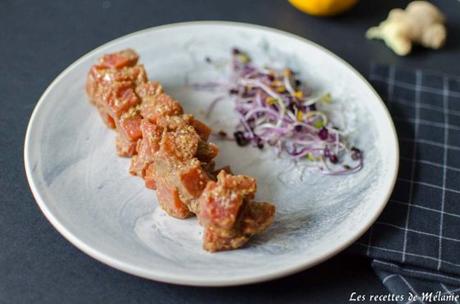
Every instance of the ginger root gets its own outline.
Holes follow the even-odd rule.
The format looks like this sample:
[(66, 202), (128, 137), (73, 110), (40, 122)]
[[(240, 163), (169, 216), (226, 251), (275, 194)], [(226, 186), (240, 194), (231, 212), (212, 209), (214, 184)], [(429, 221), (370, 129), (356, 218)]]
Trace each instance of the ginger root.
[(391, 10), (386, 20), (382, 22), (376, 27), (372, 27), (367, 31), (366, 36), (369, 39), (381, 39), (385, 41), (386, 45), (392, 49), (397, 54), (403, 56), (409, 54), (412, 48), (412, 44), (416, 43), (428, 48), (437, 49), (441, 48), (444, 44), (447, 36), (444, 23), (445, 19), (443, 15), (439, 9), (427, 1), (414, 1), (409, 4), (405, 10), (401, 9), (395, 9)]

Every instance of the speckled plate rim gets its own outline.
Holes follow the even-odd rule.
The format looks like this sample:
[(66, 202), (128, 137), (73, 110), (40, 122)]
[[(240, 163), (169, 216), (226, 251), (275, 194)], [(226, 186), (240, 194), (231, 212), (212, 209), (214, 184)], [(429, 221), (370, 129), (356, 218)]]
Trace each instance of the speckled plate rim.
[[(26, 175), (33, 195), (40, 209), (51, 224), (70, 242), (88, 255), (105, 264), (127, 273), (148, 279), (170, 283), (195, 286), (232, 286), (267, 281), (296, 273), (316, 265), (334, 256), (349, 246), (365, 233), (376, 220), (386, 205), (393, 190), (396, 181), (399, 165), (399, 147), (395, 127), (388, 110), (379, 96), (365, 78), (343, 59), (321, 46), (304, 38), (284, 31), (263, 26), (245, 23), (222, 21), (194, 21), (169, 24), (149, 28), (126, 35), (106, 43), (82, 56), (60, 73), (44, 92), (34, 109), (27, 128), (24, 146), (24, 160)], [(392, 147), (393, 161), (390, 178), (384, 183), (386, 195), (382, 197), (380, 201), (376, 202), (376, 207), (373, 214), (364, 220), (358, 229), (350, 233), (348, 238), (343, 240), (340, 245), (312, 259), (307, 257), (304, 262), (283, 269), (261, 274), (256, 273), (242, 278), (221, 279), (217, 281), (211, 279), (189, 278), (177, 273), (173, 273), (158, 271), (149, 271), (137, 266), (117, 259), (88, 245), (76, 235), (70, 232), (49, 209), (44, 201), (34, 180), (29, 156), (31, 131), (35, 122), (38, 118), (39, 112), (49, 93), (57, 83), (88, 57), (99, 50), (131, 37), (145, 32), (182, 27), (190, 25), (229, 26), (245, 29), (250, 28), (280, 34), (307, 44), (316, 48), (337, 60), (365, 83), (367, 87), (378, 100), (379, 112), (383, 113), (391, 128), (390, 132), (392, 141), (387, 143)]]

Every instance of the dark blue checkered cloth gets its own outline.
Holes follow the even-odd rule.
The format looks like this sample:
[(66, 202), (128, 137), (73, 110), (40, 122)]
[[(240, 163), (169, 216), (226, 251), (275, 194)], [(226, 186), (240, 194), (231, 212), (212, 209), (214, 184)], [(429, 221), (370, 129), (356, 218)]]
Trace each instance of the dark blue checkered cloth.
[[(351, 248), (372, 258), (372, 266), (387, 288), (394, 294), (406, 295), (400, 303), (431, 303), (460, 303), (460, 77), (427, 71), (406, 69), (393, 66), (372, 65), (369, 79), (386, 103), (396, 126), (400, 145), (400, 169), (395, 189), (387, 206), (380, 217), (368, 232)], [(409, 293), (416, 296), (409, 299)]]

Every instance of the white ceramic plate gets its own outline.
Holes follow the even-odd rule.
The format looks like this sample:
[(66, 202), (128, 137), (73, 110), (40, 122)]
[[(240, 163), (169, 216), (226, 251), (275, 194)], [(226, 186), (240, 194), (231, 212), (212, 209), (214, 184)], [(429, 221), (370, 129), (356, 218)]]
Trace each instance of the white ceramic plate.
[[(308, 268), (334, 255), (349, 245), (365, 232), (382, 211), (393, 188), (398, 166), (398, 148), (395, 129), (385, 106), (366, 80), (348, 64), (330, 52), (309, 41), (285, 32), (253, 25), (223, 22), (193, 22), (162, 26), (141, 31), (107, 43), (79, 59), (58, 76), (41, 97), (31, 117), (25, 141), (25, 167), (32, 191), (43, 213), (61, 234), (87, 254), (113, 267), (141, 277), (180, 284), (214, 286), (245, 284), (276, 278)], [(330, 91), (335, 100), (329, 110), (337, 123), (349, 133), (350, 141), (364, 151), (366, 165), (359, 173), (341, 177), (325, 176), (294, 165), (290, 160), (276, 158), (271, 151), (262, 152), (250, 147), (241, 148), (230, 142), (217, 142), (221, 149), (217, 164), (231, 164), (235, 172), (255, 176), (258, 182), (258, 199), (276, 202), (277, 212), (274, 224), (266, 233), (253, 239), (248, 246), (240, 250), (211, 254), (201, 249), (200, 228), (195, 219), (181, 221), (166, 216), (157, 206), (155, 193), (144, 188), (142, 180), (128, 175), (129, 160), (115, 156), (114, 132), (104, 126), (95, 109), (87, 100), (84, 88), (87, 71), (102, 54), (130, 47), (138, 51), (151, 79), (160, 80), (167, 92), (181, 101), (187, 111), (200, 117), (213, 98), (212, 94), (193, 91), (188, 84), (224, 77), (230, 49), (235, 46), (248, 51), (258, 63), (290, 65), (317, 92)], [(231, 102), (222, 102), (206, 122), (216, 129), (232, 130), (235, 122)], [(217, 64), (211, 65), (204, 62), (208, 55)]]

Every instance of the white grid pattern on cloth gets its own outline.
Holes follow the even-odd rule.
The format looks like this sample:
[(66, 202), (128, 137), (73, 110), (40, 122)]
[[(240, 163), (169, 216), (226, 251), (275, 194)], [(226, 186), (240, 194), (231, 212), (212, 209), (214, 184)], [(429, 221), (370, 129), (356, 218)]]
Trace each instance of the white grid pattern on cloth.
[[(369, 248), (372, 250), (381, 251), (395, 253), (400, 254), (404, 253), (400, 250), (393, 249), (372, 245), (368, 246), (370, 245), (363, 243), (359, 242), (355, 244), (367, 248), (371, 247)], [(438, 261), (438, 258), (426, 255), (413, 253), (409, 252), (406, 252), (406, 255), (433, 261)], [(446, 264), (454, 266), (460, 267), (460, 263), (449, 262), (449, 261), (444, 260), (443, 263)]]
[(410, 204), (406, 202), (399, 201), (399, 200), (392, 199), (388, 202), (404, 205), (410, 205), (411, 207), (418, 208), (430, 211), (437, 213), (443, 213), (451, 216), (460, 218), (460, 215), (453, 213), (442, 211), (438, 209), (431, 208), (415, 204)]
[[(421, 102), (418, 106), (422, 109), (430, 110), (442, 113), (444, 114), (445, 112), (443, 108), (443, 107), (436, 106), (434, 105), (428, 104)], [(412, 100), (412, 102), (403, 98), (396, 98), (395, 101), (396, 101), (400, 104), (410, 107), (414, 107), (414, 104)], [(460, 118), (460, 111), (451, 109), (449, 110), (449, 114), (455, 116), (459, 116)]]
[[(418, 90), (422, 92), (425, 92), (442, 95), (443, 93), (443, 89), (433, 88), (434, 87), (423, 86), (417, 87), (417, 85), (416, 85), (402, 81), (398, 81), (393, 79), (392, 83), (391, 81), (391, 86), (396, 86), (407, 89), (414, 90), (414, 91)], [(369, 78), (373, 81), (380, 81), (390, 83), (388, 79), (382, 77), (374, 74), (371, 74)], [(454, 97), (460, 97), (460, 92), (454, 91), (450, 91), (449, 90), (448, 95)], [(448, 76), (451, 78), (456, 78), (460, 80), (460, 77)]]
[[(419, 123), (418, 125), (419, 116), (420, 108), (419, 110), (420, 97), (421, 91), (420, 90), (422, 83), (422, 76), (420, 70), (416, 70), (415, 100), (415, 105), (414, 109), (415, 113), (415, 117), (414, 138), (416, 139), (418, 137)], [(414, 140), (412, 150), (413, 151), (411, 165), (411, 174), (409, 192), (409, 196), (408, 203), (413, 204), (412, 199), (413, 201), (414, 183), (415, 174), (416, 166), (417, 144)], [(404, 263), (406, 259), (408, 229), (410, 217), (411, 209), (410, 205), (407, 206), (406, 215), (405, 226), (402, 255), (402, 262)]]
[(446, 191), (446, 187), (447, 167), (446, 169), (447, 162), (448, 150), (446, 147), (448, 143), (449, 130), (448, 129), (449, 124), (448, 105), (448, 82), (446, 77), (444, 75), (443, 80), (443, 101), (445, 125), (444, 134), (444, 142), (445, 148), (444, 146), (443, 161), (443, 176), (442, 187), (445, 191), (442, 191), (441, 208), (440, 219), (439, 240), (438, 257), (439, 261), (437, 266), (437, 270), (441, 270), (442, 260), (442, 255), (443, 233), (443, 229), (444, 211)]
[(416, 233), (434, 237), (439, 239), (443, 239), (456, 242), (460, 242), (460, 239), (447, 237), (443, 236), (439, 234), (435, 234), (418, 230), (415, 229), (402, 227), (394, 224), (381, 221), (377, 221), (376, 224), (378, 225), (382, 225), (392, 227), (401, 230)]
[[(443, 123), (436, 122), (432, 122), (427, 120), (419, 119), (417, 123), (421, 124), (419, 125), (424, 125), (432, 127), (444, 128), (445, 127)], [(410, 118), (401, 118), (397, 116), (393, 116), (393, 119), (396, 121), (405, 121), (415, 123), (415, 120)], [(449, 125), (448, 129), (456, 130), (460, 130), (460, 126), (453, 125)], [(399, 138), (407, 141), (411, 141), (414, 139), (406, 138)]]
[[(418, 164), (419, 163), (426, 164), (438, 167), (444, 168), (444, 167), (450, 170), (456, 171), (460, 172), (460, 168), (455, 167), (453, 166), (445, 165), (438, 163), (426, 160), (417, 159)], [(401, 156), (400, 159), (403, 160), (409, 160), (411, 159)]]
[(413, 183), (426, 186), (429, 187), (438, 189), (449, 192), (458, 193), (460, 194), (460, 190), (453, 189), (446, 187), (441, 186), (426, 182), (416, 181), (411, 179), (401, 178), (397, 178), (398, 181)]
[[(421, 143), (435, 146), (443, 148), (446, 148), (454, 150), (460, 151), (460, 146), (444, 144), (429, 140), (421, 139), (415, 139), (400, 137), (402, 138), (398, 138), (402, 141), (409, 142), (417, 144), (417, 143)], [(420, 122), (416, 122), (414, 123), (418, 123)]]
[[(386, 94), (389, 101), (387, 105), (395, 119), (396, 125), (400, 122), (409, 123), (413, 129), (413, 135), (399, 137), (401, 142), (412, 144), (411, 155), (401, 156), (401, 162), (407, 163), (411, 174), (398, 177), (398, 183), (404, 182), (409, 184), (408, 197), (402, 198), (391, 197), (389, 205), (398, 205), (406, 209), (405, 221), (397, 223), (390, 221), (380, 220), (369, 230), (366, 241), (361, 240), (358, 245), (366, 248), (367, 255), (372, 257), (378, 252), (383, 252), (379, 256), (386, 252), (395, 254), (400, 256), (399, 262), (404, 263), (408, 257), (413, 257), (408, 263), (413, 264), (414, 258), (436, 262), (438, 270), (442, 270), (440, 265), (460, 267), (458, 259), (444, 257), (442, 245), (436, 248), (437, 254), (429, 254), (408, 248), (408, 239), (415, 235), (423, 235), (435, 242), (440, 244), (445, 241), (458, 244), (460, 240), (456, 235), (442, 233), (445, 216), (458, 220), (460, 218), (460, 214), (445, 208), (444, 204), (446, 193), (460, 194), (460, 189), (448, 181), (447, 172), (460, 172), (460, 166), (453, 164), (449, 164), (447, 158), (447, 152), (454, 153), (460, 150), (460, 146), (455, 142), (449, 141), (449, 131), (460, 131), (460, 125), (453, 125), (449, 120), (449, 115), (460, 117), (460, 111), (448, 109), (449, 102), (457, 102), (457, 100), (449, 100), (449, 97), (460, 97), (460, 91), (453, 91), (448, 85), (448, 79), (454, 79), (460, 82), (460, 77), (448, 78), (443, 74), (443, 89), (427, 86), (425, 73), (419, 70), (415, 71), (415, 80), (401, 81), (395, 74), (400, 72), (393, 66), (389, 66), (386, 73), (387, 77), (375, 74), (375, 64), (371, 69), (370, 79), (380, 82), (380, 93)], [(379, 224), (399, 231), (395, 233), (405, 234), (402, 246), (387, 246), (379, 241), (374, 231)], [(439, 228), (426, 230), (414, 226), (414, 218), (411, 218), (411, 213), (416, 209), (430, 213), (439, 220)], [(442, 171), (442, 180), (419, 179), (419, 176), (415, 176), (415, 170), (422, 165), (430, 165), (433, 170)], [(437, 128), (445, 135), (438, 138), (427, 139), (419, 137), (419, 126), (425, 126)], [(416, 184), (416, 191), (425, 188), (442, 194), (442, 201), (432, 202), (430, 197), (419, 196), (414, 199), (414, 190)], [(442, 148), (441, 158), (424, 157), (423, 153), (417, 153), (419, 147), (429, 149), (432, 145), (436, 149)], [(421, 110), (433, 111), (442, 115), (444, 121), (438, 119), (434, 121), (429, 120), (425, 117), (421, 118), (420, 114)], [(411, 90), (415, 100), (411, 102), (410, 98), (401, 98), (398, 90), (400, 87)], [(443, 103), (430, 104), (431, 95), (427, 97), (423, 95), (424, 91), (440, 97)], [(392, 108), (398, 104), (404, 105), (405, 116), (397, 115), (397, 108)], [(407, 90), (403, 93), (409, 96), (410, 92)]]

